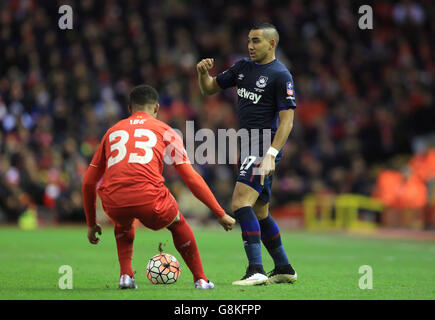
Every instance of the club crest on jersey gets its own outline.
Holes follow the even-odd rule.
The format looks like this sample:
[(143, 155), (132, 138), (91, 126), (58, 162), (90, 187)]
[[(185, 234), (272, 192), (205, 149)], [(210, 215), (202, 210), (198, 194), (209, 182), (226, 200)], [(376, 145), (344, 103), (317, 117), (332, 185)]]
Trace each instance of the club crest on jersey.
[(264, 76), (260, 76), (258, 80), (256, 82), (256, 86), (260, 88), (264, 88), (267, 84), (267, 82), (268, 78)]
[(292, 95), (294, 94), (293, 87), (291, 82), (287, 82), (286, 86), (287, 88), (287, 93), (288, 95)]
[(238, 80), (243, 80), (244, 76), (244, 73), (243, 75), (242, 73), (238, 75)]

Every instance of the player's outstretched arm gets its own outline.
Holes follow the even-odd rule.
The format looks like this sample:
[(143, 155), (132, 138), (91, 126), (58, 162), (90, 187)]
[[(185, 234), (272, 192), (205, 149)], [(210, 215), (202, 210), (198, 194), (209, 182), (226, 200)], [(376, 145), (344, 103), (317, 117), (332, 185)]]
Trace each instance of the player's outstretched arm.
[(193, 168), (190, 163), (186, 163), (175, 166), (177, 171), (189, 189), (195, 196), (197, 198), (211, 209), (218, 219), (219, 222), (223, 228), (227, 231), (231, 230), (234, 226), (235, 220), (224, 211), (219, 204), (211, 191), (208, 186), (203, 179)]
[(211, 95), (220, 91), (221, 89), (216, 81), (216, 77), (210, 76), (209, 72), (214, 66), (214, 59), (208, 58), (200, 61), (197, 65), (198, 79), (200, 90), (203, 95)]

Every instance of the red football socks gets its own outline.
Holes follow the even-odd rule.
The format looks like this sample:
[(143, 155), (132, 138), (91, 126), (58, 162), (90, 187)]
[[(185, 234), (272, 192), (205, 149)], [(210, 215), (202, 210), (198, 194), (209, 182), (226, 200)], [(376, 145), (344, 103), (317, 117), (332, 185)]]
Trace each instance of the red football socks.
[(195, 282), (200, 279), (207, 281), (207, 279), (204, 273), (200, 256), (198, 250), (196, 241), (193, 233), (190, 227), (184, 218), (184, 217), (180, 212), (180, 221), (167, 228), (172, 232), (172, 235), (174, 244), (176, 248), (181, 255), (187, 265), (192, 273)]
[(121, 268), (120, 275), (127, 274), (132, 277), (134, 277), (134, 275), (131, 262), (132, 262), (133, 248), (133, 243), (135, 235), (135, 230), (133, 226), (129, 226), (125, 227), (119, 225), (115, 225), (115, 229), (114, 230), (117, 247), (118, 254), (118, 258), (120, 265), (120, 270)]

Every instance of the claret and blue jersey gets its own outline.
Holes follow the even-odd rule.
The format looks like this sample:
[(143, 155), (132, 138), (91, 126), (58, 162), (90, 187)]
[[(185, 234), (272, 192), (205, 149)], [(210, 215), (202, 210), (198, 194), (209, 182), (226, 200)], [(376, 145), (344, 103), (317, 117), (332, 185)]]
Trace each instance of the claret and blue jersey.
[[(279, 111), (297, 108), (296, 107), (295, 95), (292, 76), (287, 68), (280, 61), (276, 59), (269, 63), (260, 65), (245, 57), (237, 62), (227, 70), (217, 75), (216, 79), (217, 83), (222, 90), (231, 87), (237, 87), (238, 100), (238, 121), (240, 129), (270, 129), (272, 141), (278, 127)], [(269, 202), (271, 197), (271, 185), (274, 177), (270, 176), (264, 180), (264, 186), (260, 182), (260, 176), (256, 170), (259, 166), (262, 154), (253, 154), (251, 149), (249, 155), (240, 161), (240, 169), (237, 181), (247, 184), (259, 192), (259, 198), (265, 202)], [(257, 150), (261, 151), (266, 144), (265, 139), (260, 138)], [(277, 165), (283, 155), (281, 150), (275, 160), (275, 165)]]
[(238, 101), (238, 120), (240, 128), (253, 129), (272, 129), (272, 136), (276, 131), (278, 124), (278, 113), (282, 110), (294, 109), (296, 106), (292, 77), (286, 66), (276, 59), (269, 63), (263, 65), (257, 64), (248, 58), (243, 58), (237, 62), (227, 70), (217, 75), (216, 80), (220, 88), (225, 89), (233, 86), (237, 87)]

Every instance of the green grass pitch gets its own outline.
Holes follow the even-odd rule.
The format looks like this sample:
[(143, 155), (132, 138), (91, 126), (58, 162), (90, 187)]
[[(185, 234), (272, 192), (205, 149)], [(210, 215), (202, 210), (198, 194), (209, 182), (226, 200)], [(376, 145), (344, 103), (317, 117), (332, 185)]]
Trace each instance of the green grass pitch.
[[(87, 242), (85, 227), (72, 227), (44, 228), (32, 231), (22, 231), (16, 228), (0, 227), (0, 300), (30, 299), (92, 299), (223, 300), (238, 299), (242, 300), (341, 299), (435, 299), (435, 242), (367, 239), (335, 234), (315, 234), (307, 232), (282, 232), (282, 239), (290, 260), (300, 276), (294, 285), (285, 284), (250, 287), (231, 286), (231, 282), (242, 277), (247, 264), (238, 227), (229, 233), (218, 229), (193, 228), (198, 244), (206, 274), (216, 285), (214, 290), (194, 290), (191, 273), (174, 247), (170, 232), (166, 230), (156, 232), (137, 227), (134, 246), (133, 265), (139, 290), (118, 290), (119, 270), (113, 228), (105, 225), (100, 243), (94, 246)], [(156, 253), (160, 241), (166, 243), (165, 252), (172, 254), (180, 260), (182, 270), (179, 280), (174, 285), (151, 285), (146, 277), (145, 268), (148, 259)], [(61, 275), (58, 268), (63, 265), (70, 265), (73, 271), (73, 289), (61, 290), (58, 285)], [(359, 279), (365, 275), (358, 272), (361, 265), (370, 265), (373, 271), (373, 289), (359, 289)], [(263, 259), (266, 272), (273, 268), (273, 262), (263, 247)]]

